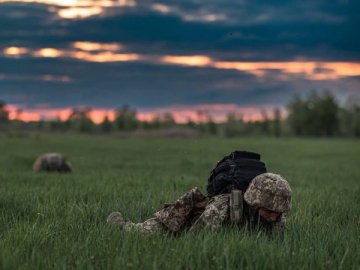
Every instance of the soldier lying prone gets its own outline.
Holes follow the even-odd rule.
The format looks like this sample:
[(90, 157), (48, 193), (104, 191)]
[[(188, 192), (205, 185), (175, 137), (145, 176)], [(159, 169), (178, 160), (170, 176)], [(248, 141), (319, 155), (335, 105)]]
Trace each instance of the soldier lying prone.
[[(120, 212), (114, 212), (109, 215), (107, 222), (127, 231), (137, 231), (147, 233), (157, 232), (166, 233), (178, 233), (186, 230), (191, 231), (197, 231), (205, 229), (215, 230), (225, 225), (242, 226), (246, 226), (252, 228), (258, 227), (270, 232), (284, 232), (286, 221), (286, 216), (291, 207), (291, 201), (292, 191), (287, 181), (279, 175), (271, 173), (264, 173), (254, 172), (252, 167), (253, 172), (247, 174), (250, 178), (255, 174), (256, 176), (249, 181), (249, 184), (244, 186), (239, 177), (233, 176), (232, 180), (227, 182), (227, 184), (213, 185), (215, 180), (210, 181), (214, 175), (214, 169), (208, 181), (212, 186), (208, 187), (208, 194), (210, 189), (213, 193), (207, 196), (203, 195), (197, 187), (192, 189), (183, 195), (172, 204), (168, 204), (162, 209), (155, 213), (153, 217), (141, 223), (134, 223), (125, 219)], [(236, 151), (237, 153), (245, 153), (246, 159), (249, 152), (240, 151)], [(244, 167), (239, 169), (244, 173)], [(220, 177), (224, 180), (224, 174)], [(218, 167), (223, 160), (218, 163)], [(221, 185), (221, 189), (216, 188)]]

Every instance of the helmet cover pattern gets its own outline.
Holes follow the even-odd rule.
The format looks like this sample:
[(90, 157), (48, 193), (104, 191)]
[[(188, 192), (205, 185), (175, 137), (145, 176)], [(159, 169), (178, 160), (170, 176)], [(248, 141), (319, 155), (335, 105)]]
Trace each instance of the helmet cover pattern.
[(287, 181), (279, 175), (271, 173), (263, 173), (254, 178), (251, 182), (249, 186), (244, 195), (244, 199), (247, 204), (253, 207), (263, 207), (268, 209), (272, 211), (284, 213), (289, 211), (291, 208), (291, 201), (292, 191)]

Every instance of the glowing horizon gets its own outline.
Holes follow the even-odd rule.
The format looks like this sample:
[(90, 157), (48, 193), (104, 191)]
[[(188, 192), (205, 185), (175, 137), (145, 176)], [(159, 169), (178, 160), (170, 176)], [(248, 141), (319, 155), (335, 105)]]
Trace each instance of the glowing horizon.
[[(263, 106), (241, 106), (234, 104), (201, 104), (196, 106), (177, 105), (145, 109), (139, 109), (136, 116), (139, 121), (148, 122), (154, 121), (156, 119), (162, 119), (165, 115), (170, 113), (175, 122), (179, 124), (187, 123), (191, 121), (197, 123), (206, 122), (210, 120), (218, 123), (225, 122), (229, 114), (233, 114), (241, 118), (244, 122), (258, 121), (262, 119), (261, 110), (269, 111), (274, 109), (274, 106), (269, 105)], [(51, 108), (48, 104), (43, 104), (44, 108), (24, 108), (21, 106), (14, 104), (8, 104), (7, 108), (9, 112), (9, 116), (10, 120), (20, 120), (26, 122), (48, 121), (58, 119), (64, 121), (68, 119), (72, 112), (73, 108), (67, 107), (55, 109)], [(96, 124), (102, 123), (106, 117), (111, 121), (115, 120), (116, 114), (115, 110), (103, 108), (92, 108), (87, 116)]]

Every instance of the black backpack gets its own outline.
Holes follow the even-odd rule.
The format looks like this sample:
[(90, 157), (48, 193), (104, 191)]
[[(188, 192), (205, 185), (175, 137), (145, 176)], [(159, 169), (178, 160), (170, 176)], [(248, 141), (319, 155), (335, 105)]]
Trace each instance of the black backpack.
[(262, 174), (267, 172), (266, 166), (260, 159), (260, 154), (255, 153), (246, 151), (234, 151), (219, 161), (215, 167), (211, 172), (208, 181), (207, 188), (208, 196), (213, 196), (224, 193), (228, 193), (233, 189), (240, 189), (244, 193), (249, 185), (251, 180), (258, 175)]

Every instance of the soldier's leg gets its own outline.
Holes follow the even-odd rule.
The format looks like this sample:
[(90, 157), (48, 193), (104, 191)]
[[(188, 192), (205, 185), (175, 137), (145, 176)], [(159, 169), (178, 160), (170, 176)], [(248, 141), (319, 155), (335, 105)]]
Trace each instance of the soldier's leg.
[(142, 223), (135, 223), (125, 220), (122, 215), (118, 212), (111, 213), (108, 218), (108, 223), (116, 224), (123, 229), (128, 231), (135, 230), (143, 232), (176, 232), (180, 230), (188, 222), (189, 216), (195, 205), (197, 203), (204, 200), (206, 197), (201, 193), (199, 189), (195, 187), (188, 192), (183, 195), (172, 204), (168, 204), (162, 209), (154, 214), (154, 217), (147, 220)]
[(165, 233), (166, 229), (164, 225), (156, 218), (151, 218), (141, 223), (134, 223), (130, 221), (124, 219), (121, 213), (119, 212), (112, 212), (107, 219), (107, 223), (117, 226), (122, 229), (126, 231), (137, 231), (143, 233), (154, 233), (158, 232), (161, 233)]

